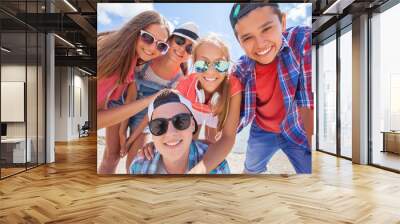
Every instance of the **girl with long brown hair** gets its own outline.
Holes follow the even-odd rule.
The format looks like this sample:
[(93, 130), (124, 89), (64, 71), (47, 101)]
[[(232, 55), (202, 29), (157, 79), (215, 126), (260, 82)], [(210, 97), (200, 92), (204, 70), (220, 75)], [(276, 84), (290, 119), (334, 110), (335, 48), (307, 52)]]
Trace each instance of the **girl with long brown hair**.
[(98, 76), (97, 89), (97, 104), (98, 128), (106, 128), (106, 148), (104, 153), (102, 162), (99, 169), (99, 173), (114, 173), (117, 165), (120, 159), (119, 153), (120, 149), (119, 144), (119, 123), (147, 107), (150, 102), (154, 99), (156, 94), (152, 96), (136, 101), (124, 104), (122, 96), (129, 84), (133, 82), (135, 67), (145, 62), (165, 54), (168, 50), (169, 46), (166, 42), (169, 36), (169, 27), (167, 21), (158, 13), (154, 11), (146, 11), (139, 14), (133, 18), (117, 31), (102, 35), (98, 38), (97, 65)]

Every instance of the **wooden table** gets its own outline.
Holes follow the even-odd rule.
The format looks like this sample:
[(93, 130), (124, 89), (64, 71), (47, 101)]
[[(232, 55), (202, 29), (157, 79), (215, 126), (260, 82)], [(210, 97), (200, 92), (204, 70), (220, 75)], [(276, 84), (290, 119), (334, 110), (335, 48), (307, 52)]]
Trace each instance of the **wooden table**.
[[(4, 138), (6, 139), (1, 139), (1, 151), (0, 155), (1, 155), (2, 164), (24, 164), (27, 162), (31, 162), (31, 155), (32, 157), (31, 149), (31, 145), (32, 143), (30, 138), (24, 139), (26, 138)], [(27, 142), (27, 147), (25, 147), (25, 146)]]
[(380, 133), (383, 133), (383, 148), (382, 152), (390, 152), (398, 154), (400, 154), (400, 131), (384, 131)]

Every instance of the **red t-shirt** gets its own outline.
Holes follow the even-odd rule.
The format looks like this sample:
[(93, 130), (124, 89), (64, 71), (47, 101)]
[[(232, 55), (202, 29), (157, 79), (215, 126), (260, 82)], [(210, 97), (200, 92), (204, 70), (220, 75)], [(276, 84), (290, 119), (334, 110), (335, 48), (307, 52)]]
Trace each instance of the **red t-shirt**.
[(256, 116), (255, 118), (258, 126), (262, 128), (263, 130), (276, 133), (281, 133), (280, 126), (285, 116), (285, 108), (283, 96), (278, 76), (277, 67), (278, 63), (276, 59), (271, 63), (266, 65), (256, 64), (255, 70), (256, 72), (256, 94), (257, 98), (256, 103)]
[[(191, 101), (193, 109), (198, 111), (201, 112), (207, 113), (211, 113), (211, 106), (208, 104), (202, 104), (196, 101), (196, 92), (195, 87), (197, 80), (196, 75), (197, 74), (193, 73), (180, 79), (176, 88), (180, 93), (190, 101)], [(230, 75), (229, 79), (230, 83), (230, 89), (231, 97), (241, 92), (242, 88), (240, 81), (235, 77)]]
[(132, 60), (128, 74), (125, 79), (123, 83), (118, 83), (119, 77), (120, 79), (120, 74), (117, 72), (110, 76), (97, 80), (97, 107), (100, 108), (106, 108), (109, 100), (119, 100), (130, 83), (132, 83), (134, 79), (134, 72), (136, 65), (137, 61), (136, 57), (132, 59)]

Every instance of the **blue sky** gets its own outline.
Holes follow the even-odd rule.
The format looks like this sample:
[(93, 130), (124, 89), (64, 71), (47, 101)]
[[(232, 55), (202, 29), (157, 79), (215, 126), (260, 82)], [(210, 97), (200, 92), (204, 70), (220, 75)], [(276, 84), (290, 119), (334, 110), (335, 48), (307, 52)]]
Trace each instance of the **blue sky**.
[[(155, 10), (167, 18), (174, 26), (190, 21), (195, 22), (199, 27), (200, 36), (204, 36), (211, 32), (219, 34), (222, 39), (229, 45), (232, 60), (235, 61), (244, 53), (235, 39), (229, 20), (229, 13), (233, 3), (98, 3), (97, 12), (97, 31), (100, 32), (115, 30), (121, 27), (126, 22), (139, 13), (146, 10)], [(311, 26), (311, 3), (284, 3), (280, 5), (281, 10), (287, 14), (287, 27), (299, 25), (306, 25)]]

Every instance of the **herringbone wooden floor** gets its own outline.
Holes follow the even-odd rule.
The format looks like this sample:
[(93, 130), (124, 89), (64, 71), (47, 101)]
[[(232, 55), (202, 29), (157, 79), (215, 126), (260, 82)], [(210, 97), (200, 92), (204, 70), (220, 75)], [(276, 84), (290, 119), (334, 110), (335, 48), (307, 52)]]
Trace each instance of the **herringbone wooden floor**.
[(143, 177), (121, 176), (97, 176), (96, 171), (96, 137), (90, 137), (80, 141), (57, 145), (56, 163), (40, 167), (7, 179), (0, 181), (0, 223), (172, 223), (374, 223), (400, 223), (400, 175), (367, 166), (352, 165), (350, 161), (336, 158), (332, 156), (316, 152), (313, 156), (313, 175), (283, 176), (264, 175), (260, 176), (246, 176), (238, 175), (226, 177)]

